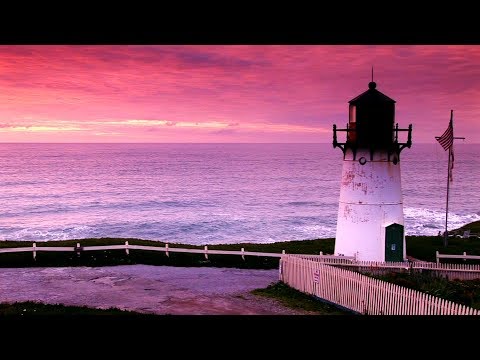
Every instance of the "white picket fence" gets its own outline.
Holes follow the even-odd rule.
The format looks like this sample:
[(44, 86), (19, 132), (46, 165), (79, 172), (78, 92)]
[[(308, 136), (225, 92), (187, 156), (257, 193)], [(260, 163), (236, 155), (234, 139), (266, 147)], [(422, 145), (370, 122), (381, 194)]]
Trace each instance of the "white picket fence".
[(467, 280), (480, 279), (480, 265), (472, 264), (459, 264), (439, 263), (418, 261), (412, 262), (386, 262), (364, 261), (358, 261), (350, 259), (335, 257), (337, 258), (325, 258), (318, 255), (295, 255), (302, 258), (329, 265), (371, 274), (378, 275), (393, 271), (402, 272), (408, 271), (417, 272), (427, 272), (432, 275), (446, 277), (451, 280), (455, 279), (462, 280)]
[(366, 276), (359, 273), (336, 267), (304, 257), (292, 255), (283, 255), (280, 260), (279, 276), (281, 281), (302, 292), (310, 294), (358, 313), (373, 315), (480, 315), (480, 311), (475, 309), (427, 294)]
[(416, 271), (422, 272), (427, 271), (434, 276), (438, 276), (447, 277), (451, 280), (455, 279), (462, 280), (469, 280), (480, 279), (480, 265), (472, 264), (458, 264), (444, 263), (440, 264), (429, 262), (412, 262), (412, 268)]

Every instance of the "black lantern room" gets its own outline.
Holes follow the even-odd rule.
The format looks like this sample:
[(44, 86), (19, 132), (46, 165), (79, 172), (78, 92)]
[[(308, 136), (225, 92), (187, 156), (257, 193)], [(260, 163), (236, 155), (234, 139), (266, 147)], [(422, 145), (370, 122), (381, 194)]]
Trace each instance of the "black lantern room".
[[(352, 149), (354, 158), (358, 149), (369, 149), (373, 161), (373, 153), (377, 151), (387, 151), (389, 161), (392, 154), (396, 154), (393, 161), (397, 162), (400, 151), (405, 147), (411, 147), (411, 132), (412, 126), (410, 125), (408, 129), (399, 129), (395, 122), (395, 101), (376, 89), (376, 83), (372, 81), (368, 85), (368, 90), (349, 101), (349, 120), (346, 129), (337, 129), (335, 124), (333, 127), (334, 133), (334, 139), (333, 143), (334, 147), (340, 147), (345, 154), (346, 149)], [(408, 139), (406, 143), (398, 143), (398, 131), (408, 131)], [(346, 143), (341, 143), (337, 142), (337, 131), (347, 131)]]
[(347, 142), (351, 142), (360, 148), (368, 148), (372, 147), (379, 149), (387, 148), (391, 146), (394, 140), (393, 130), (394, 126), (395, 101), (377, 90), (375, 81), (368, 84), (369, 89), (360, 95), (349, 101), (349, 121), (348, 128), (356, 130), (347, 133)]

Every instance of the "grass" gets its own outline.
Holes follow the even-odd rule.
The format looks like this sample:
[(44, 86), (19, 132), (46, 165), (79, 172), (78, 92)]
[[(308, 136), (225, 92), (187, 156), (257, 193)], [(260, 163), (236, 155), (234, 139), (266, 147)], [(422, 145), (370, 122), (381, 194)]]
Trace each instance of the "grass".
[[(60, 266), (105, 266), (138, 264), (180, 266), (199, 266), (230, 267), (256, 269), (273, 269), (278, 267), (278, 258), (246, 256), (244, 261), (239, 255), (209, 255), (208, 261), (203, 254), (174, 253), (170, 252), (168, 257), (163, 253), (138, 250), (130, 250), (130, 256), (122, 250), (102, 250), (97, 251), (82, 252), (79, 257), (75, 252), (37, 252), (37, 258), (35, 262), (31, 252), (19, 253), (8, 253), (0, 254), (0, 267), (37, 267)], [(443, 247), (443, 238), (436, 236), (406, 236), (407, 255), (426, 261), (436, 261), (435, 254), (437, 250), (443, 254), (462, 254), (464, 251), (471, 255), (480, 255), (480, 239), (473, 237), (466, 239), (453, 237), (449, 238), (448, 247)], [(317, 254), (321, 251), (326, 254), (334, 254), (334, 238), (278, 242), (267, 244), (257, 244), (249, 243), (209, 245), (209, 249), (238, 251), (243, 247), (246, 251), (280, 253), (284, 250), (289, 253)], [(130, 244), (163, 247), (166, 243), (158, 241), (124, 238), (100, 238), (96, 239), (88, 239), (57, 241), (37, 242), (36, 247), (49, 246), (69, 246), (74, 247), (78, 242), (83, 246), (116, 245), (124, 244), (127, 239)], [(13, 247), (31, 247), (33, 242), (27, 241), (0, 241), (0, 248)], [(203, 249), (203, 245), (174, 244), (170, 243), (169, 248), (180, 247), (184, 248)], [(468, 259), (468, 263), (476, 263), (473, 261)]]
[[(31, 252), (21, 253), (10, 253), (0, 254), (0, 267), (37, 267), (60, 266), (105, 266), (139, 264), (179, 266), (197, 266), (230, 267), (256, 269), (273, 269), (278, 267), (278, 258), (246, 256), (244, 261), (240, 256), (226, 255), (209, 255), (208, 261), (203, 254), (170, 253), (168, 258), (164, 253), (157, 253), (139, 250), (131, 250), (129, 256), (121, 250), (83, 252), (80, 256), (73, 252), (38, 252), (35, 262)], [(435, 252), (438, 251), (443, 254), (461, 254), (465, 252), (471, 255), (480, 255), (480, 239), (475, 237), (466, 239), (454, 237), (448, 239), (448, 247), (443, 247), (443, 238), (438, 236), (406, 236), (407, 255), (425, 261), (436, 261)], [(225, 250), (239, 250), (243, 247), (247, 251), (280, 253), (284, 250), (289, 253), (317, 254), (321, 251), (326, 254), (333, 254), (335, 238), (287, 241), (265, 244), (244, 243), (232, 244), (209, 245), (208, 249)], [(164, 247), (166, 242), (128, 238), (92, 238), (57, 241), (37, 242), (36, 247), (49, 246), (69, 246), (74, 247), (78, 242), (83, 246), (114, 245), (124, 244), (128, 240), (131, 245), (142, 245)], [(13, 247), (32, 247), (33, 241), (0, 241), (0, 248)], [(474, 233), (480, 233), (480, 220), (466, 225), (457, 230), (469, 229)], [(170, 248), (179, 247), (197, 249), (203, 249), (203, 245), (193, 245), (169, 243)], [(467, 263), (476, 263), (469, 259)]]
[(462, 231), (469, 230), (472, 232), (470, 233), (480, 234), (480, 221), (476, 221), (465, 225), (461, 227), (458, 229), (456, 230)]
[[(331, 253), (334, 251), (334, 238), (328, 238), (326, 239), (303, 240), (279, 242), (266, 244), (244, 243), (229, 244), (209, 245), (209, 249), (226, 250), (240, 250), (243, 246), (246, 251), (271, 252), (278, 253), (285, 249), (288, 253), (318, 253), (321, 251)], [(130, 238), (90, 238), (86, 239), (78, 239), (55, 241), (39, 242), (35, 243), (37, 247), (46, 246), (75, 246), (78, 242), (82, 246), (119, 245), (124, 244), (126, 240), (132, 245), (142, 245), (163, 247), (166, 243), (161, 241), (145, 240)], [(32, 247), (33, 241), (0, 241), (0, 248), (15, 247)], [(204, 245), (191, 245), (185, 244), (169, 243), (170, 248), (182, 248), (203, 249)]]
[(325, 303), (314, 297), (303, 293), (281, 282), (277, 282), (270, 285), (266, 288), (254, 290), (250, 292), (255, 295), (271, 298), (277, 300), (287, 307), (298, 310), (303, 310), (311, 312), (318, 315), (339, 315), (352, 314), (352, 313), (338, 308), (332, 305)]
[[(278, 267), (278, 258), (251, 256), (246, 256), (244, 261), (239, 255), (209, 255), (208, 261), (203, 254), (191, 254), (170, 252), (168, 257), (163, 253), (157, 253), (149, 251), (131, 250), (129, 256), (122, 250), (100, 250), (84, 252), (79, 256), (73, 252), (37, 252), (37, 258), (34, 262), (32, 252), (0, 254), (0, 267), (32, 267), (55, 266), (103, 266), (140, 264), (155, 265), (184, 266), (203, 266), (234, 267), (244, 269), (273, 269)], [(465, 251), (470, 255), (480, 255), (480, 239), (473, 237), (465, 239), (455, 237), (449, 238), (447, 247), (443, 247), (443, 238), (438, 236), (406, 236), (407, 255), (426, 261), (435, 261), (435, 254), (437, 250), (443, 254), (461, 254)], [(207, 247), (212, 250), (239, 250), (243, 247), (247, 251), (279, 253), (285, 250), (287, 254), (317, 254), (321, 251), (326, 254), (333, 254), (334, 250), (335, 238), (293, 241), (285, 241), (268, 244), (256, 244), (248, 243), (213, 245)], [(165, 242), (148, 240), (120, 238), (100, 238), (96, 239), (64, 240), (60, 241), (36, 242), (37, 247), (48, 246), (75, 246), (78, 242), (83, 246), (116, 245), (124, 244), (127, 239), (130, 245), (165, 246)], [(0, 248), (13, 247), (32, 247), (32, 241), (0, 241)], [(169, 248), (178, 247), (196, 249), (203, 249), (203, 245), (174, 244), (170, 243)], [(473, 265), (472, 259), (467, 262)], [(459, 262), (463, 260), (450, 260)]]
[[(37, 259), (33, 260), (32, 252), (18, 253), (6, 253), (0, 254), (0, 267), (34, 267), (69, 266), (105, 266), (138, 264), (180, 266), (196, 266), (229, 267), (257, 269), (271, 269), (278, 268), (278, 258), (246, 256), (244, 261), (239, 255), (209, 255), (208, 260), (201, 254), (176, 253), (170, 252), (168, 257), (163, 253), (138, 250), (130, 250), (129, 256), (122, 250), (102, 250), (85, 252), (78, 255), (74, 252), (37, 252)], [(238, 251), (243, 247), (247, 251), (281, 253), (283, 249), (288, 253), (298, 253), (317, 254), (321, 251), (328, 253), (333, 253), (334, 239), (319, 239), (313, 240), (280, 242), (269, 244), (251, 244), (247, 243), (215, 245), (209, 245), (208, 249), (227, 250), (234, 250)], [(113, 245), (123, 244), (128, 240), (130, 244), (164, 247), (164, 242), (126, 238), (100, 238), (98, 239), (89, 239), (58, 241), (37, 242), (36, 247), (49, 246), (75, 246), (77, 242), (84, 246)], [(26, 241), (0, 241), (0, 248), (13, 247), (31, 247), (34, 242)], [(177, 247), (199, 249), (203, 249), (203, 245), (195, 246), (196, 245), (175, 244), (169, 243), (170, 248)]]
[(120, 310), (115, 308), (103, 309), (90, 308), (85, 306), (68, 306), (57, 304), (46, 304), (37, 302), (27, 301), (28, 302), (4, 303), (0, 303), (0, 317), (11, 316), (23, 316), (27, 317), (36, 316), (53, 316), (57, 317), (86, 316), (90, 316), (130, 318), (145, 318), (155, 316), (155, 314), (144, 314), (136, 312)]
[[(411, 236), (406, 237), (407, 255), (408, 255), (421, 260), (436, 262), (436, 251), (442, 254), (452, 254), (461, 255), (464, 251), (469, 255), (480, 255), (480, 239), (478, 238), (472, 237), (464, 239), (462, 238), (452, 237), (448, 239), (448, 246), (445, 248), (443, 243), (444, 239), (443, 237), (435, 236)], [(442, 259), (442, 263), (447, 261), (456, 262), (463, 262), (463, 260), (457, 259)], [(469, 265), (470, 264), (478, 263), (478, 261), (468, 260)]]

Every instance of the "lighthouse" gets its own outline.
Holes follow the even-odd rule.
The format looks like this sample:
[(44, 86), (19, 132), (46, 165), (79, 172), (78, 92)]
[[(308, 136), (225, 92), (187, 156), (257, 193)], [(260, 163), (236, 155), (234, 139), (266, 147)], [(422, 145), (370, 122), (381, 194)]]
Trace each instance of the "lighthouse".
[[(345, 129), (339, 129), (333, 124), (333, 147), (342, 149), (343, 160), (334, 255), (355, 256), (358, 260), (375, 261), (406, 261), (406, 254), (402, 192), (401, 186), (400, 153), (406, 147), (411, 148), (411, 140), (412, 124), (406, 129), (400, 129), (395, 122), (395, 101), (379, 91), (373, 78), (366, 91), (349, 101), (349, 120)], [(346, 142), (338, 142), (337, 132), (345, 132)], [(399, 138), (407, 140), (402, 143)]]

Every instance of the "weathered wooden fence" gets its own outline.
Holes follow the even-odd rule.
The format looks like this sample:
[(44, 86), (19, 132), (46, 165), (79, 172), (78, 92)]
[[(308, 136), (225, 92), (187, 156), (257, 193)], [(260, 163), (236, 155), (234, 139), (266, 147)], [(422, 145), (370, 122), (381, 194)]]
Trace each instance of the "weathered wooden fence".
[(480, 315), (480, 311), (472, 308), (427, 294), (366, 276), (359, 273), (329, 265), (324, 262), (313, 260), (302, 256), (284, 255), (280, 260), (280, 266), (279, 270), (280, 280), (292, 287), (305, 293), (313, 295), (351, 310), (362, 314), (379, 315)]
[[(319, 255), (309, 254), (301, 254), (295, 255), (309, 260), (342, 268), (375, 275), (381, 275), (392, 271), (401, 272), (409, 271), (412, 272), (427, 272), (435, 276), (442, 276), (451, 279), (469, 280), (474, 279), (480, 279), (480, 265), (466, 264), (444, 264), (429, 262), (386, 262), (358, 261), (352, 256), (343, 256), (325, 255), (321, 251)], [(208, 249), (208, 245), (201, 249), (194, 249), (170, 247), (167, 243), (163, 246), (154, 246), (134, 245), (125, 240), (125, 244), (115, 245), (89, 246), (82, 246), (78, 242), (76, 246), (62, 247), (37, 246), (35, 242), (31, 247), (5, 248), (0, 248), (0, 253), (32, 252), (34, 260), (39, 252), (75, 252), (80, 253), (84, 251), (119, 250), (124, 250), (128, 255), (130, 250), (138, 250), (164, 252), (168, 257), (170, 252), (189, 253), (194, 253), (203, 254), (207, 260), (209, 255), (240, 255), (244, 260), (246, 256), (275, 257), (279, 258), (285, 253), (285, 249), (280, 253), (257, 252), (247, 251), (242, 247), (240, 251), (230, 250), (220, 250)], [(458, 257), (461, 255), (440, 255), (447, 257)]]
[(436, 251), (436, 261), (437, 265), (439, 263), (441, 258), (448, 259), (463, 259), (464, 261), (469, 260), (480, 260), (480, 256), (476, 255), (467, 255), (464, 251), (462, 255), (442, 254), (440, 254), (439, 251)]
[[(275, 257), (280, 258), (285, 253), (285, 249), (281, 253), (259, 252), (246, 251), (242, 247), (240, 251), (230, 250), (220, 250), (208, 249), (208, 245), (201, 249), (194, 249), (170, 247), (166, 243), (164, 247), (160, 246), (149, 246), (129, 244), (126, 240), (125, 244), (115, 245), (89, 246), (82, 246), (78, 242), (76, 246), (62, 247), (37, 246), (34, 242), (31, 247), (26, 247), (8, 248), (10, 247), (0, 248), (0, 253), (8, 253), (29, 252), (33, 252), (33, 257), (35, 260), (38, 252), (75, 252), (80, 253), (84, 251), (117, 250), (125, 250), (128, 255), (130, 250), (138, 250), (164, 252), (168, 257), (170, 252), (189, 253), (193, 253), (204, 254), (205, 258), (208, 259), (208, 255), (239, 255), (244, 259), (245, 256)], [(327, 255), (314, 255), (326, 260), (343, 259), (346, 261), (352, 261), (355, 257)]]

